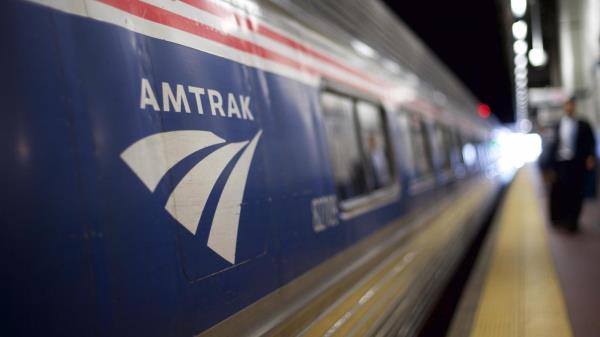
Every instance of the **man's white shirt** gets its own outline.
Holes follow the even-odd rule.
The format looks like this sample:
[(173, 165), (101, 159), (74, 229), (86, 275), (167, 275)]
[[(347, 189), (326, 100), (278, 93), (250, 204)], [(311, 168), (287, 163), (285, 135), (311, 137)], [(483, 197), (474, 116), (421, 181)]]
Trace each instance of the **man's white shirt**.
[(577, 128), (577, 121), (573, 118), (567, 116), (563, 116), (560, 121), (558, 134), (559, 138), (559, 147), (557, 155), (559, 161), (565, 161), (570, 160), (574, 158), (576, 149), (575, 148), (576, 144), (575, 143)]

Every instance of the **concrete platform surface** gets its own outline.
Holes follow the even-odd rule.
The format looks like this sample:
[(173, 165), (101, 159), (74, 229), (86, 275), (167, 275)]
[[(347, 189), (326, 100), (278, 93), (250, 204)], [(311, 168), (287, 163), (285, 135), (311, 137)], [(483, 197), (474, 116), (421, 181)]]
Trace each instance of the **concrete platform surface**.
[(580, 231), (575, 233), (551, 226), (548, 217), (547, 190), (534, 164), (523, 168), (517, 175), (501, 204), (458, 307), (447, 337), (472, 336), (482, 337), (493, 336), (559, 336), (592, 337), (600, 336), (600, 200), (587, 200), (584, 206)]

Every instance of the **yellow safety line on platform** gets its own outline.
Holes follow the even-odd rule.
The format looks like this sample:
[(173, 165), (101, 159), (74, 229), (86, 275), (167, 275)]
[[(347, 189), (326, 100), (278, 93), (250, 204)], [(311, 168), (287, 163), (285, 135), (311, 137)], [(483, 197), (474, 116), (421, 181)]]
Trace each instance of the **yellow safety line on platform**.
[(525, 167), (517, 175), (504, 200), (496, 225), (500, 226), (487, 276), (479, 302), (471, 333), (472, 337), (528, 337), (532, 336), (549, 337), (571, 337), (572, 332), (559, 282), (550, 253), (548, 238), (545, 229), (545, 210), (536, 194), (533, 179), (539, 179), (534, 167)]

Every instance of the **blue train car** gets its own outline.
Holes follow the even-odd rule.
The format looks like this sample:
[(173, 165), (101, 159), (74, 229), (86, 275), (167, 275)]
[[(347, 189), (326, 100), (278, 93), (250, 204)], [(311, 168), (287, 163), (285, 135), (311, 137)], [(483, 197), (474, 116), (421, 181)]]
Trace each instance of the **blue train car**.
[[(494, 161), (487, 145), (493, 125), (475, 116), (476, 101), (452, 79), (418, 43), (406, 44), (404, 55), (384, 51), (374, 31), (362, 38), (318, 8), (295, 2), (186, 0), (32, 0), (1, 3), (3, 54), (1, 133), (2, 163), (0, 167), (3, 194), (0, 218), (3, 227), (0, 246), (2, 297), (1, 336), (81, 336), (310, 335), (309, 330), (328, 309), (395, 253), (426, 226), (418, 225), (470, 193), (481, 196), (453, 221), (467, 229), (416, 256), (437, 253), (413, 275), (424, 275), (433, 266), (452, 266), (477, 226), (466, 227), (467, 219), (479, 219), (495, 190), (495, 181), (483, 175)], [(421, 52), (421, 71), (401, 55), (418, 56)], [(428, 295), (410, 303), (430, 303), (435, 296)], [(406, 283), (413, 286), (430, 284), (423, 278)], [(411, 298), (401, 291), (393, 303)], [(370, 3), (370, 10), (385, 8), (379, 3)], [(394, 20), (392, 29), (405, 29)], [(334, 6), (326, 1), (318, 6)]]

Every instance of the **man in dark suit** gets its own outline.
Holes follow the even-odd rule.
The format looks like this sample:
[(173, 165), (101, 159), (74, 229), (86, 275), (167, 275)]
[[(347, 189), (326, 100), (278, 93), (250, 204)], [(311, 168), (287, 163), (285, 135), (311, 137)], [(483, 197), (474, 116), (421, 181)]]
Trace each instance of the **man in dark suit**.
[(563, 226), (574, 232), (578, 230), (578, 222), (584, 196), (584, 189), (585, 175), (595, 167), (595, 138), (591, 127), (587, 122), (575, 117), (576, 106), (575, 99), (572, 98), (564, 104), (564, 115), (556, 127), (554, 141), (550, 144), (548, 156), (551, 173), (550, 208), (551, 221), (554, 226)]

